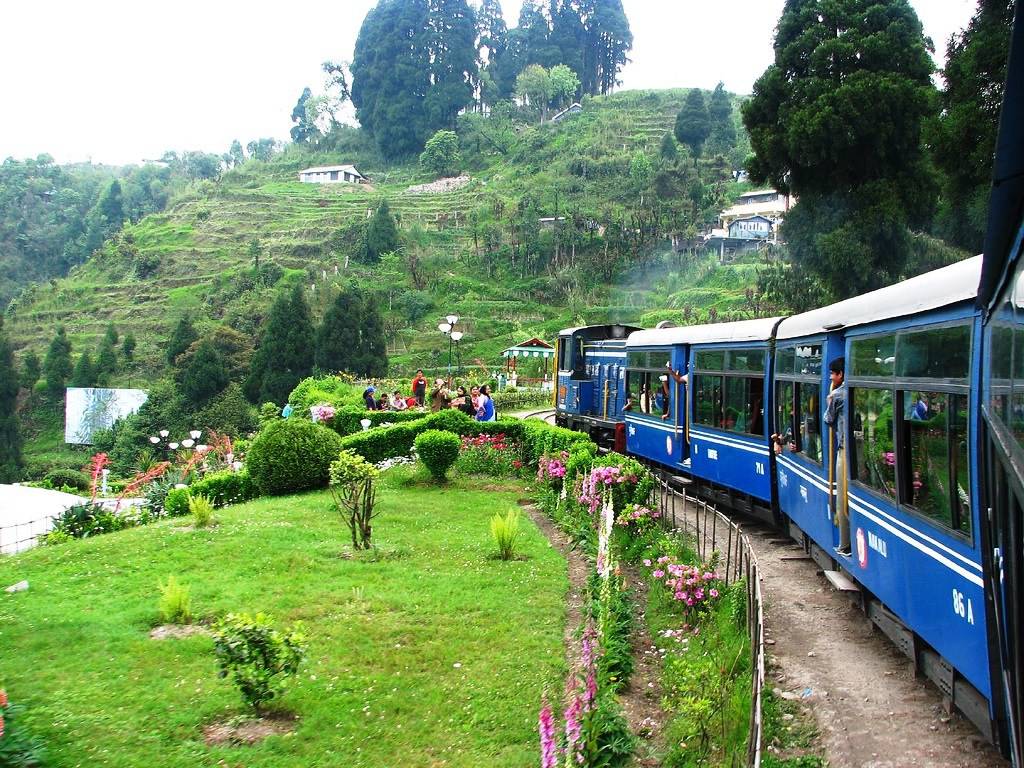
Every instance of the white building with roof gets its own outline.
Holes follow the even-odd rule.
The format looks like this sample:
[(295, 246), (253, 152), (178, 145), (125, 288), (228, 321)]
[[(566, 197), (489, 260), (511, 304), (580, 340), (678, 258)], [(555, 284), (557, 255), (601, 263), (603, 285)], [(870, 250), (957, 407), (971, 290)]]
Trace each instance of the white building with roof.
[(299, 171), (299, 181), (306, 183), (330, 184), (337, 183), (364, 183), (368, 181), (352, 164), (340, 165), (313, 167)]
[(740, 219), (748, 219), (756, 216), (760, 216), (770, 220), (776, 230), (786, 214), (795, 202), (791, 196), (780, 193), (772, 189), (763, 189), (745, 193), (739, 197), (733, 205), (720, 213), (720, 220), (722, 229), (728, 229), (731, 222)]

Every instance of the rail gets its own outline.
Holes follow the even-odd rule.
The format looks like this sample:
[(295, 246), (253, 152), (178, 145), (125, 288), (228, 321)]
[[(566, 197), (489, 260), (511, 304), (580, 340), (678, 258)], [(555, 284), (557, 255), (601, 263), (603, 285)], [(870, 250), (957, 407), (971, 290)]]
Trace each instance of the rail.
[(737, 524), (708, 504), (672, 487), (667, 480), (668, 475), (658, 474), (658, 490), (662, 524), (684, 532), (692, 537), (699, 557), (705, 563), (716, 551), (719, 556), (718, 569), (727, 584), (743, 578), (746, 588), (747, 622), (752, 654), (752, 703), (748, 737), (747, 767), (760, 768), (763, 730), (762, 696), (765, 678), (764, 623), (759, 567), (748, 538)]
[(52, 526), (53, 516), (47, 516), (40, 519), (4, 525), (0, 525), (0, 555), (14, 554), (28, 549), (36, 545), (39, 536), (49, 532)]

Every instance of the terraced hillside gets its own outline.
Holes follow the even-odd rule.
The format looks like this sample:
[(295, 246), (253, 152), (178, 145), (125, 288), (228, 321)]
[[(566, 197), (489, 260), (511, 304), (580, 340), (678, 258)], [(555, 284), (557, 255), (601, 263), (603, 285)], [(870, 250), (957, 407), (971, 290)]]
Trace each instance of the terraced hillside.
[[(372, 184), (324, 186), (296, 182), (298, 168), (349, 161), (353, 158), (312, 154), (293, 147), (270, 163), (250, 162), (216, 182), (199, 184), (164, 211), (130, 226), (66, 278), (27, 290), (14, 304), (6, 326), (18, 350), (34, 348), (41, 356), (58, 323), (65, 324), (75, 349), (93, 348), (109, 322), (138, 339), (136, 379), (156, 378), (162, 369), (162, 344), (179, 317), (190, 315), (200, 329), (222, 322), (254, 335), (275, 291), (291, 281), (305, 282), (314, 315), (322, 312), (339, 280), (354, 280), (376, 295), (387, 313), (390, 354), (397, 363), (439, 364), (442, 344), (435, 329), (439, 317), (454, 312), (467, 323), (463, 361), (479, 360), (493, 368), (503, 347), (530, 336), (550, 337), (565, 324), (615, 319), (638, 321), (643, 314), (716, 305), (738, 307), (753, 275), (750, 267), (724, 279), (713, 259), (681, 260), (660, 240), (645, 242), (644, 269), (618, 269), (614, 280), (579, 282), (579, 265), (563, 262), (532, 270), (521, 265), (525, 258), (549, 258), (544, 249), (556, 248), (554, 233), (542, 231), (530, 247), (541, 254), (517, 254), (513, 217), (580, 217), (600, 225), (629, 221), (635, 204), (628, 184), (629, 162), (639, 151), (656, 160), (659, 142), (671, 128), (686, 91), (627, 92), (587, 101), (583, 114), (560, 123), (521, 129), (507, 155), (472, 158), (469, 183), (457, 190), (434, 194), (409, 192), (410, 185), (431, 181), (414, 166), (361, 166)], [(403, 267), (398, 273), (356, 260), (361, 227), (382, 198), (386, 198), (403, 234)], [(253, 273), (252, 241), (259, 242), (260, 264), (278, 266), (261, 277)], [(719, 197), (739, 193), (737, 185), (717, 184)]]

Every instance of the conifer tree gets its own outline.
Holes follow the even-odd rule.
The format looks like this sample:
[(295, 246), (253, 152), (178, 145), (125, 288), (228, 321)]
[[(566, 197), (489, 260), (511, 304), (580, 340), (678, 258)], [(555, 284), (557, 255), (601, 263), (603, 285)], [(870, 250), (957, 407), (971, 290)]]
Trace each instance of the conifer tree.
[(229, 379), (224, 360), (222, 356), (209, 340), (204, 340), (198, 347), (183, 375), (181, 386), (182, 393), (192, 406), (201, 407), (205, 405), (228, 385)]
[(110, 322), (106, 329), (104, 337), (112, 345), (117, 345), (119, 339), (119, 335), (116, 327), (113, 322)]
[(678, 157), (678, 149), (677, 144), (671, 132), (666, 132), (663, 137), (660, 146), (659, 153), (661, 158), (668, 163), (673, 163)]
[(64, 326), (58, 326), (55, 336), (51, 341), (43, 363), (43, 373), (45, 377), (48, 397), (55, 403), (62, 403), (66, 384), (73, 371), (73, 367), (71, 359), (71, 343), (67, 338)]
[(72, 387), (92, 387), (96, 382), (96, 371), (92, 362), (91, 356), (88, 350), (84, 350), (79, 357), (76, 363), (68, 385)]
[(397, 227), (395, 220), (391, 213), (387, 199), (383, 199), (369, 222), (364, 238), (364, 260), (368, 263), (375, 263), (379, 260), (380, 254), (397, 250), (399, 246), (399, 239)]
[(688, 145), (695, 155), (699, 156), (704, 143), (711, 131), (711, 122), (703, 93), (698, 89), (691, 89), (687, 95), (684, 105), (678, 114), (676, 119), (674, 133), (679, 142)]
[(361, 303), (353, 288), (346, 286), (338, 294), (326, 312), (322, 323), (317, 331), (315, 361), (316, 368), (322, 372), (353, 371), (359, 343)]
[(198, 339), (198, 334), (187, 317), (184, 317), (179, 320), (172, 333), (168, 345), (166, 357), (169, 364), (174, 365), (178, 356), (182, 354), (192, 343)]
[(41, 366), (39, 358), (35, 351), (30, 349), (24, 356), (20, 378), (20, 385), (31, 393), (41, 376)]
[(724, 88), (724, 83), (719, 82), (708, 100), (708, 114), (711, 126), (711, 130), (708, 139), (709, 151), (713, 153), (725, 153), (735, 144), (736, 136), (732, 103), (729, 95)]
[(309, 309), (303, 294), (303, 285), (297, 284), (291, 291), (280, 293), (273, 304), (261, 335), (258, 348), (253, 356), (250, 374), (245, 384), (246, 395), (254, 402), (271, 402), (283, 404), (299, 381), (311, 373), (314, 353), (314, 334)]
[(16, 409), (19, 384), (12, 348), (3, 329), (2, 318), (0, 318), (0, 483), (10, 483), (21, 479), (23, 466), (22, 443)]
[(386, 375), (388, 364), (384, 326), (381, 314), (373, 297), (369, 297), (363, 303), (360, 319), (359, 345), (355, 367), (357, 373), (363, 376), (372, 377), (381, 377)]
[(136, 341), (134, 335), (130, 332), (125, 334), (122, 343), (122, 354), (126, 362), (131, 362), (133, 359), (134, 353), (136, 346)]
[(108, 384), (111, 378), (116, 374), (118, 366), (117, 361), (117, 356), (109, 336), (103, 339), (100, 344), (98, 349), (94, 372), (94, 377), (97, 383), (103, 385)]

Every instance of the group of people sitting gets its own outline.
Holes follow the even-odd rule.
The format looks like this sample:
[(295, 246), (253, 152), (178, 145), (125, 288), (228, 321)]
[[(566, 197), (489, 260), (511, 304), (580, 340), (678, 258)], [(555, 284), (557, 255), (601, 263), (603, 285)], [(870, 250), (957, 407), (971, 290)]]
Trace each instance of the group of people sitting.
[[(473, 386), (468, 390), (464, 385), (458, 386), (453, 393), (444, 379), (437, 378), (429, 394), (431, 411), (438, 412), (447, 408), (456, 408), (479, 421), (495, 421), (497, 417), (489, 385)], [(371, 385), (364, 390), (363, 399), (368, 410), (380, 410), (403, 411), (412, 408), (426, 408), (427, 382), (422, 370), (418, 370), (411, 383), (411, 396), (405, 396), (397, 389), (390, 396), (384, 391), (378, 396), (376, 387)]]

